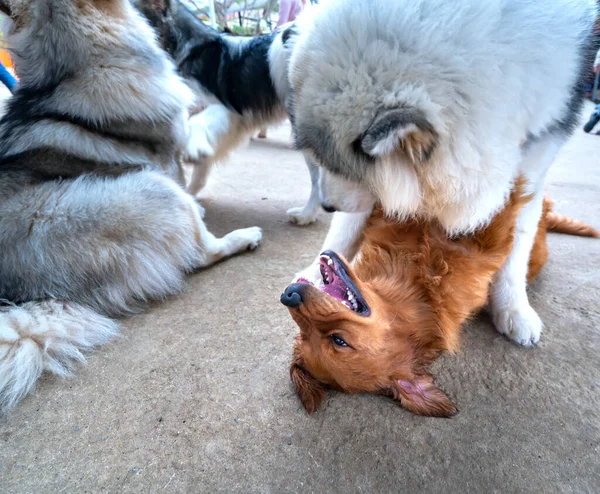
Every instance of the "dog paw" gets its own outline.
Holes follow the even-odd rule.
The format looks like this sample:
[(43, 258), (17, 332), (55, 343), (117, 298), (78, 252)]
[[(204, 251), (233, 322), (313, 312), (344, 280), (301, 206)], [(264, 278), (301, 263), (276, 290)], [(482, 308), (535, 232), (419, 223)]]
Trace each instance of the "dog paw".
[(322, 279), (321, 275), (320, 266), (319, 262), (315, 262), (305, 269), (295, 274), (295, 275), (291, 283), (295, 283), (301, 278), (304, 280), (316, 285), (319, 285)]
[(256, 249), (260, 244), (262, 240), (262, 229), (258, 227), (250, 227), (243, 229), (239, 230), (236, 232), (243, 240), (246, 249), (251, 251)]
[(537, 313), (529, 304), (519, 307), (507, 308), (493, 308), (493, 318), (497, 331), (510, 339), (516, 343), (528, 347), (536, 344), (539, 342), (543, 327), (543, 323)]
[(287, 210), (288, 220), (293, 224), (300, 226), (305, 226), (314, 223), (316, 220), (316, 214), (304, 214), (304, 207), (296, 207)]
[(204, 158), (213, 156), (215, 152), (213, 148), (204, 134), (197, 134), (188, 140), (188, 141), (184, 149), (184, 155), (183, 157), (184, 161), (189, 163), (200, 162)]

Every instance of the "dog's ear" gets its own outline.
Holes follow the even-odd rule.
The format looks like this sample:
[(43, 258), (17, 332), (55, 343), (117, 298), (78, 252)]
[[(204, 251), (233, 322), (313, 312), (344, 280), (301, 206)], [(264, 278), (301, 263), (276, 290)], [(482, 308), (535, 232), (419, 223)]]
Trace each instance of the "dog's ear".
[(363, 135), (360, 142), (362, 150), (367, 154), (373, 157), (385, 157), (397, 152), (403, 153), (415, 164), (427, 161), (435, 149), (438, 138), (438, 134), (423, 112), (415, 108), (407, 107), (388, 109), (378, 115)]
[(10, 17), (11, 15), (11, 9), (8, 0), (0, 0), (0, 11), (6, 15)]
[(399, 400), (403, 407), (417, 414), (427, 416), (448, 418), (456, 414), (457, 410), (445, 393), (436, 387), (431, 376), (426, 374), (412, 376), (409, 380), (397, 380), (393, 382), (390, 390), (395, 400)]
[(298, 362), (295, 358), (290, 369), (290, 375), (297, 394), (300, 399), (302, 404), (308, 413), (311, 414), (319, 408), (326, 394), (326, 390), (314, 377), (298, 364)]

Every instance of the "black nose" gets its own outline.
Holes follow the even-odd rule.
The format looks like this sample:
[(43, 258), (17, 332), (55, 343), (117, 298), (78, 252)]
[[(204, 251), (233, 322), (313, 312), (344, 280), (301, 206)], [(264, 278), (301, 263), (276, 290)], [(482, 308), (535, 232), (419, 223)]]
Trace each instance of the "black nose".
[(334, 213), (338, 210), (336, 208), (328, 204), (322, 204), (322, 208), (328, 213)]
[(283, 293), (280, 298), (281, 303), (286, 306), (291, 308), (295, 308), (299, 307), (302, 303), (302, 296), (301, 294), (303, 290), (305, 285), (300, 283), (296, 283), (287, 287)]

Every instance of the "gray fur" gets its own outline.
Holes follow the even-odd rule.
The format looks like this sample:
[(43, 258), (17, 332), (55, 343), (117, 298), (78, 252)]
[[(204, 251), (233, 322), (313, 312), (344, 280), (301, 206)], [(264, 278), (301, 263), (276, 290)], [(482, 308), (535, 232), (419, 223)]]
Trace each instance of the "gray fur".
[(28, 392), (44, 370), (65, 376), (76, 362), (83, 359), (81, 351), (105, 342), (116, 334), (116, 324), (106, 317), (123, 316), (140, 310), (147, 300), (163, 299), (180, 291), (186, 273), (258, 245), (262, 234), (258, 228), (235, 231), (218, 240), (204, 226), (198, 204), (177, 183), (181, 178), (178, 155), (187, 138), (187, 109), (194, 98), (154, 39), (151, 29), (127, 0), (15, 0), (2, 3), (1, 8), (12, 12), (13, 25), (8, 32), (21, 81), (0, 124), (0, 303), (0, 385), (0, 412), (7, 410)]
[(0, 297), (17, 302), (50, 298), (70, 300), (89, 307), (108, 315), (123, 315), (138, 309), (141, 302), (170, 295), (180, 290), (184, 273), (200, 265), (200, 255), (194, 239), (194, 225), (187, 205), (160, 175), (150, 172), (140, 172), (114, 178), (83, 176), (73, 180), (49, 181), (0, 203), (0, 251), (4, 252), (0, 259)]

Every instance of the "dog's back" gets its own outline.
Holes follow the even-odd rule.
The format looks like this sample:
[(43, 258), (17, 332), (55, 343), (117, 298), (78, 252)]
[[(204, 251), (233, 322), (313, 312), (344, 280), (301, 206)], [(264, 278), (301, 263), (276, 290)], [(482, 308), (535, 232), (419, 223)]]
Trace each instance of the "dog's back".
[(42, 371), (66, 376), (83, 357), (82, 351), (109, 340), (117, 331), (117, 324), (105, 316), (123, 315), (139, 310), (144, 300), (165, 297), (180, 290), (184, 272), (197, 268), (201, 259), (198, 241), (203, 227), (196, 204), (169, 176), (177, 178), (175, 155), (186, 135), (187, 106), (193, 96), (153, 38), (151, 29), (125, 0), (30, 0), (24, 1), (0, 0), (0, 10), (13, 18), (7, 37), (21, 81), (0, 124), (0, 341), (0, 415), (31, 390)]
[[(15, 65), (20, 77), (20, 86), (8, 103), (5, 115), (0, 122), (0, 192), (5, 194), (49, 180), (72, 178), (89, 173), (114, 176), (134, 170), (149, 169), (165, 170), (172, 178), (178, 178), (177, 154), (187, 136), (187, 107), (192, 103), (193, 95), (176, 73), (173, 66), (152, 39), (152, 30), (130, 6), (117, 8), (120, 2), (114, 1), (112, 10), (94, 3), (67, 6), (53, 2), (28, 2), (33, 16), (30, 23), (12, 25), (8, 38), (10, 43), (15, 43)], [(44, 42), (20, 46), (35, 28), (37, 38)], [(42, 23), (37, 20), (52, 13), (56, 14), (51, 22)], [(84, 12), (88, 13), (90, 22), (78, 25)]]
[(265, 34), (254, 37), (240, 37), (218, 32), (195, 17), (181, 1), (175, 0), (162, 10), (153, 0), (136, 0), (135, 5), (146, 16), (158, 33), (162, 46), (174, 59), (180, 73), (208, 104), (218, 102), (237, 114), (264, 120), (281, 119), (283, 112), (282, 102), (276, 92), (270, 71), (269, 53), (276, 34)]

